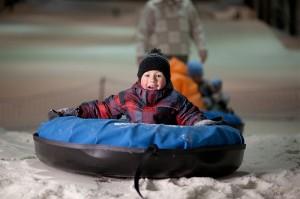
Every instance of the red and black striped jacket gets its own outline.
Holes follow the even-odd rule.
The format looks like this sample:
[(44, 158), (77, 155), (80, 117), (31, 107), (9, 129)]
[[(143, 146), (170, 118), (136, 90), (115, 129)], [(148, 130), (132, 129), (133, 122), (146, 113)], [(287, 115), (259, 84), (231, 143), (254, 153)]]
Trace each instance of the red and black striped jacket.
[(79, 117), (86, 118), (118, 119), (125, 115), (129, 122), (140, 123), (138, 122), (146, 123), (184, 125), (192, 125), (196, 122), (202, 119), (205, 119), (202, 112), (182, 95), (175, 91), (171, 83), (168, 83), (164, 89), (155, 91), (143, 89), (138, 81), (130, 88), (124, 91), (122, 91), (117, 95), (113, 95), (107, 98), (102, 103), (97, 100), (83, 103), (79, 107)]

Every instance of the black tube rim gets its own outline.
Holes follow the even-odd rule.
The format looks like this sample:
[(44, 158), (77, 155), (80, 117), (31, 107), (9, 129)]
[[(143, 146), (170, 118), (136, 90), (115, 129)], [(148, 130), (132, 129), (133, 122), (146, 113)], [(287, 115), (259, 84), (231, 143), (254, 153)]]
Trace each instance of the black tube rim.
[[(78, 149), (86, 150), (90, 149), (97, 150), (97, 149), (102, 150), (116, 151), (123, 152), (140, 153), (143, 153), (147, 150), (143, 148), (130, 148), (113, 146), (96, 144), (81, 144), (71, 143), (56, 141), (49, 140), (39, 137), (38, 133), (34, 133), (33, 136), (34, 141), (48, 145), (50, 145), (67, 148)], [(243, 150), (246, 148), (246, 144), (239, 144), (237, 145), (232, 145), (214, 146), (210, 146), (198, 148), (186, 149), (160, 149), (161, 152), (169, 152), (182, 153), (199, 152), (204, 151), (202, 152), (212, 151), (216, 151), (223, 150), (221, 151), (234, 150)]]

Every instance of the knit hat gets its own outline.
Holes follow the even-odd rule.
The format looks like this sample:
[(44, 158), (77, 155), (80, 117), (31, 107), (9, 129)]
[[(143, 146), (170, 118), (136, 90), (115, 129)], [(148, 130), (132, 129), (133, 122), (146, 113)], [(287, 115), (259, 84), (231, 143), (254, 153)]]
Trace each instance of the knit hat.
[(160, 49), (153, 48), (149, 53), (148, 53), (140, 63), (137, 75), (140, 80), (142, 76), (145, 72), (152, 70), (157, 70), (163, 73), (166, 79), (166, 82), (170, 82), (170, 67), (169, 62), (167, 58), (164, 54), (162, 54)]
[(203, 64), (201, 62), (193, 60), (194, 61), (189, 61), (187, 64), (188, 68), (188, 72), (190, 76), (202, 76), (203, 74)]
[(214, 89), (218, 90), (222, 88), (222, 80), (218, 78), (215, 78), (211, 80), (211, 84)]

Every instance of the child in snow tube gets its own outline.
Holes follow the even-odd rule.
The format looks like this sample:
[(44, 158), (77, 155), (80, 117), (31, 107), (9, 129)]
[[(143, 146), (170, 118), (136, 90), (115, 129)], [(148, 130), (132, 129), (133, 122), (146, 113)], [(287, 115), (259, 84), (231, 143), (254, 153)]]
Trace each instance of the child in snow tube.
[(203, 64), (201, 62), (197, 61), (189, 61), (187, 65), (188, 67), (188, 71), (189, 75), (194, 81), (198, 86), (198, 90), (201, 94), (203, 98), (204, 103), (208, 111), (217, 111), (228, 112), (226, 113), (232, 112), (232, 109), (228, 106), (229, 100), (229, 96), (228, 96), (223, 92), (222, 85), (222, 80), (221, 80), (217, 78), (210, 80), (205, 79), (204, 76)]
[(120, 119), (124, 115), (129, 122), (138, 123), (166, 124), (179, 125), (194, 125), (213, 124), (215, 122), (206, 118), (203, 113), (186, 98), (181, 94), (173, 89), (172, 83), (170, 79), (170, 67), (168, 59), (161, 52), (159, 49), (154, 49), (146, 55), (139, 65), (137, 76), (138, 76), (138, 81), (130, 88), (120, 92), (116, 95), (112, 95), (101, 102), (97, 100), (82, 103), (81, 105), (76, 108), (65, 108), (56, 111), (52, 109), (49, 113), (49, 119), (60, 116), (69, 116), (71, 115), (83, 118)]

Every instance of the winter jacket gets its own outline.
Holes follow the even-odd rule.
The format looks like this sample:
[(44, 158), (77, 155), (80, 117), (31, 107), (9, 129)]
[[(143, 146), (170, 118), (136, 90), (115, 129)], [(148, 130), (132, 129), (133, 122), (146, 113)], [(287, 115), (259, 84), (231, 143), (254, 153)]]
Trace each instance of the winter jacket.
[(125, 115), (129, 122), (140, 123), (147, 123), (183, 125), (192, 125), (196, 122), (204, 118), (203, 113), (183, 96), (173, 89), (172, 84), (168, 83), (164, 89), (157, 91), (146, 90), (141, 87), (139, 81), (130, 88), (121, 92), (117, 95), (113, 95), (107, 98), (102, 103), (96, 100), (91, 102), (84, 103), (79, 106), (79, 117), (88, 118), (118, 119)]
[(199, 50), (206, 50), (203, 31), (199, 16), (193, 4), (190, 0), (149, 0), (146, 4), (141, 15), (137, 31), (137, 57), (141, 57), (153, 47), (161, 49), (164, 54), (169, 55), (187, 56), (189, 54), (190, 46), (190, 40), (192, 39)]
[(205, 109), (205, 106), (203, 101), (202, 96), (198, 89), (198, 85), (192, 80), (188, 74), (188, 70), (186, 65), (178, 59), (173, 57), (170, 61), (171, 79), (173, 85), (175, 90), (176, 90), (183, 95), (191, 102), (196, 106), (201, 109)]

